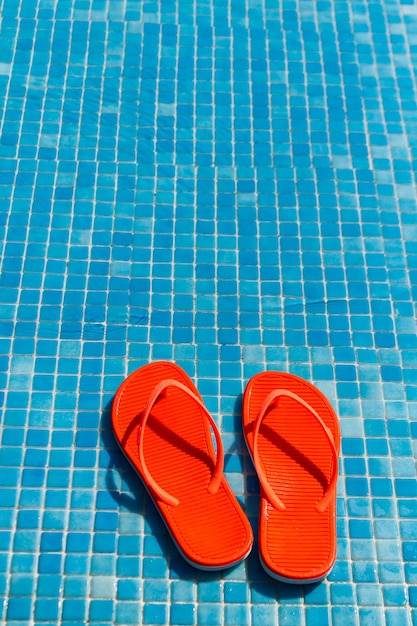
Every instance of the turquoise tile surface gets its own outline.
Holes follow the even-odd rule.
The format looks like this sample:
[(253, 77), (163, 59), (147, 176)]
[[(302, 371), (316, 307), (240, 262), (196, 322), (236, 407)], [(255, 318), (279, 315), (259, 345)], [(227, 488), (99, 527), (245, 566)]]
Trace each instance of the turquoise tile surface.
[[(407, 626), (417, 625), (417, 319), (417, 12), (414, 0), (319, 0), (160, 0), (0, 0), (0, 622), (10, 625), (110, 625)], [(148, 361), (174, 359), (193, 378), (222, 431), (228, 480), (257, 531), (259, 487), (241, 435), (241, 396), (249, 377), (268, 368), (290, 371), (314, 383), (329, 397), (341, 418), (342, 440), (338, 494), (338, 557), (332, 573), (320, 585), (292, 586), (271, 580), (260, 567), (256, 546), (246, 562), (223, 573), (198, 572), (181, 559), (143, 486), (115, 444), (109, 418), (112, 396), (127, 374)]]

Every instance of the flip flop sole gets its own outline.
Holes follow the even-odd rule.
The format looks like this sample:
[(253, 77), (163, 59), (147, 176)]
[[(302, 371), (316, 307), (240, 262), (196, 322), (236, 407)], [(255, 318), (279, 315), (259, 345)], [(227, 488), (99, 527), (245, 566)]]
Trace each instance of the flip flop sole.
[(323, 497), (337, 468), (327, 435), (309, 409), (291, 396), (293, 394), (303, 400), (317, 414), (329, 432), (338, 456), (340, 445), (340, 436), (338, 419), (329, 401), (318, 389), (303, 379), (288, 373), (268, 371), (254, 376), (249, 382), (245, 391), (243, 407), (244, 433), (248, 448), (254, 461), (254, 433), (258, 415), (267, 395), (276, 390), (287, 390), (290, 395), (279, 397), (279, 402), (272, 405), (262, 421), (257, 436), (257, 449), (260, 466), (256, 468), (259, 475), (263, 474), (268, 484), (286, 507), (282, 510), (273, 505), (261, 485), (259, 545), (261, 563), (268, 574), (279, 580), (291, 583), (304, 583), (317, 582), (326, 576), (333, 566), (336, 555), (336, 491), (332, 489), (328, 503), (323, 511), (318, 511), (316, 507)]
[(146, 461), (147, 470), (159, 487), (176, 499), (179, 503), (174, 506), (161, 500), (148, 480), (139, 456), (138, 435), (143, 410), (157, 385), (166, 380), (176, 381), (185, 386), (202, 402), (201, 397), (188, 375), (173, 362), (156, 362), (139, 368), (124, 381), (115, 395), (112, 411), (112, 423), (115, 436), (122, 450), (144, 483), (180, 552), (189, 563), (201, 569), (220, 569), (230, 567), (244, 559), (250, 552), (253, 541), (252, 529), (240, 505), (223, 475), (218, 489), (215, 494), (208, 491), (216, 460), (210, 427), (203, 410), (199, 404), (178, 388), (171, 386), (157, 400), (151, 409), (143, 435), (143, 457)]

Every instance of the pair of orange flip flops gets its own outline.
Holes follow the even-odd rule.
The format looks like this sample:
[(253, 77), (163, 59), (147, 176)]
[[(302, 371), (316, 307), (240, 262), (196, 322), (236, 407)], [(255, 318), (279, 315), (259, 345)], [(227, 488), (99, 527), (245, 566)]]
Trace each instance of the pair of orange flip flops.
[[(186, 373), (173, 362), (156, 362), (141, 367), (130, 375), (119, 388), (113, 401), (112, 424), (116, 438), (122, 450), (144, 483), (180, 552), (189, 563), (200, 569), (219, 569), (231, 567), (248, 556), (253, 545), (253, 533), (248, 520), (223, 474), (223, 449), (220, 434), (197, 389)], [(336, 553), (336, 490), (340, 436), (338, 419), (330, 403), (320, 391), (308, 382), (291, 374), (269, 371), (256, 375), (250, 380), (245, 391), (243, 404), (243, 428), (245, 437), (261, 486), (259, 545), (261, 563), (268, 574), (279, 580), (292, 583), (306, 583), (319, 581), (328, 574), (334, 564)]]

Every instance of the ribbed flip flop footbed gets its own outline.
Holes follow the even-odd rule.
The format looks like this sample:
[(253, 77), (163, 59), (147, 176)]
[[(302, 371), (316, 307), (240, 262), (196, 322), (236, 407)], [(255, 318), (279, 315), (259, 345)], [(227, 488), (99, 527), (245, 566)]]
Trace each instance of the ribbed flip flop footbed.
[[(250, 551), (253, 540), (252, 531), (245, 515), (224, 477), (216, 494), (207, 493), (216, 458), (208, 421), (199, 405), (178, 388), (168, 388), (168, 395), (160, 397), (152, 408), (144, 433), (144, 457), (150, 474), (162, 489), (179, 500), (179, 506), (171, 506), (155, 499), (155, 503), (179, 549), (185, 558), (198, 567), (207, 568), (227, 567), (243, 559)], [(157, 384), (166, 379), (174, 379), (187, 386), (200, 398), (198, 391), (185, 372), (174, 363), (156, 362), (138, 369), (126, 379), (116, 394), (113, 405), (112, 420), (115, 435), (122, 449), (150, 491), (141, 471), (139, 458), (137, 437), (140, 414)]]
[[(336, 526), (335, 519), (336, 493), (323, 513), (319, 513), (315, 507), (323, 495), (330, 481), (334, 462), (326, 435), (309, 410), (290, 397), (280, 397), (279, 405), (271, 407), (261, 424), (258, 436), (258, 448), (261, 465), (274, 492), (286, 506), (286, 510), (278, 510), (268, 503), (262, 491), (259, 536), (260, 555), (265, 568), (278, 578), (292, 582), (318, 580), (326, 575), (334, 563), (336, 552)], [(258, 411), (267, 395), (275, 389), (283, 388), (296, 394), (307, 402), (319, 415), (332, 434), (338, 453), (340, 445), (339, 422), (329, 402), (321, 392), (306, 381), (290, 374), (270, 371), (259, 374), (252, 378), (246, 389), (244, 399), (244, 431), (249, 450), (253, 456), (253, 430)]]

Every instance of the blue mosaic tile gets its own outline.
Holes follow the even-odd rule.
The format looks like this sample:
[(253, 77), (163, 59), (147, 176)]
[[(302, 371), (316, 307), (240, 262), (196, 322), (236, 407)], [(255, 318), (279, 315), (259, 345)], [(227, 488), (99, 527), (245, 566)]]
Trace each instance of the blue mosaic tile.
[[(0, 479), (0, 622), (47, 624), (223, 624), (390, 625), (416, 623), (416, 399), (416, 152), (414, 68), (417, 20), (410, 0), (340, 3), (217, 3), (213, 1), (125, 3), (0, 0)], [(313, 382), (328, 396), (340, 415), (342, 438), (338, 500), (338, 559), (328, 579), (317, 585), (291, 588), (266, 577), (255, 551), (242, 566), (217, 574), (197, 572), (182, 561), (142, 486), (114, 443), (108, 411), (114, 392), (129, 372), (155, 359), (176, 360), (195, 380), (223, 435), (227, 476), (257, 533), (259, 485), (243, 443), (241, 428), (241, 395), (250, 376), (269, 368), (293, 372)]]

